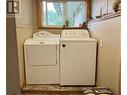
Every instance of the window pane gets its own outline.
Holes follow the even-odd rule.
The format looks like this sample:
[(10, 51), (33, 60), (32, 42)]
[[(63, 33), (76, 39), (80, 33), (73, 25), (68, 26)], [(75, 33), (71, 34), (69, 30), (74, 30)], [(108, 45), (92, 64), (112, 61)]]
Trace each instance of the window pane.
[(69, 1), (71, 2), (67, 2), (67, 18), (69, 21), (71, 26), (73, 26), (78, 27), (80, 23), (81, 24), (85, 21), (84, 17), (85, 19), (84, 15), (85, 17), (85, 12), (84, 8), (85, 10), (84, 4), (85, 3), (81, 1), (77, 2), (73, 2)]
[(42, 6), (42, 19), (43, 17), (42, 22), (42, 26), (46, 26), (46, 18), (47, 20), (46, 15), (46, 1), (43, 1)]
[(43, 26), (61, 26), (65, 25), (65, 21), (68, 20), (69, 22), (69, 27), (79, 27), (79, 25), (83, 23), (85, 20), (85, 2), (83, 1), (65, 1), (67, 2), (63, 1), (65, 2), (59, 1), (53, 1), (55, 2), (51, 1), (49, 2), (43, 1)]
[(47, 4), (47, 10), (48, 14), (47, 12), (48, 16), (48, 25), (62, 26), (63, 24), (63, 18), (62, 20), (63, 16), (61, 11), (63, 10), (62, 7), (63, 9), (63, 4), (59, 3), (56, 3), (50, 2), (48, 3)]

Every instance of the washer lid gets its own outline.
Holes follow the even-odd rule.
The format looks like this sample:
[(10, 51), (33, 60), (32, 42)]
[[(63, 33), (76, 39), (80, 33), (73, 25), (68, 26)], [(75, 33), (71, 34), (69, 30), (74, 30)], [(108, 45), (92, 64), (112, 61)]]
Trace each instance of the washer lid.
[(81, 29), (73, 29), (71, 30), (63, 30), (61, 36), (61, 37), (70, 38), (89, 38), (89, 32), (87, 30)]

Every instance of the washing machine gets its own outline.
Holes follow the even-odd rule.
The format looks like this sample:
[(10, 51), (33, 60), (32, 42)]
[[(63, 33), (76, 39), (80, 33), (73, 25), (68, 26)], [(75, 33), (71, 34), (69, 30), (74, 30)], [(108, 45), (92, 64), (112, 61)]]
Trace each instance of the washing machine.
[(61, 35), (60, 42), (60, 85), (95, 85), (96, 67), (96, 55), (97, 41), (94, 39), (90, 38), (89, 33), (87, 30), (78, 29), (80, 30), (73, 29), (75, 30), (63, 30)]
[(26, 84), (59, 84), (59, 43), (60, 35), (53, 34), (46, 31), (41, 31), (33, 34), (33, 38), (27, 39), (24, 44), (25, 63), (25, 70), (26, 80)]

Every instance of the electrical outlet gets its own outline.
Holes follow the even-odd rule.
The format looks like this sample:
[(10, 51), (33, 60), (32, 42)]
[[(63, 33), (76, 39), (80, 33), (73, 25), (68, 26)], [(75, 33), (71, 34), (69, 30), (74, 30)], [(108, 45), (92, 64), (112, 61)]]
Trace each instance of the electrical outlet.
[(102, 47), (103, 45), (103, 41), (101, 39), (99, 42), (99, 47), (103, 48)]

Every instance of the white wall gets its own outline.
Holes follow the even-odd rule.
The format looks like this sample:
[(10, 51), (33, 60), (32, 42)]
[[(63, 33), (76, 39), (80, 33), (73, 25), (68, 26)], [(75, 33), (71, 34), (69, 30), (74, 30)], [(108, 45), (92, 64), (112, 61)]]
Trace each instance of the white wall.
[(24, 67), (24, 57), (23, 44), (25, 40), (26, 39), (31, 38), (34, 31), (35, 32), (37, 31), (36, 26), (36, 0), (20, 0), (21, 2), (21, 12), (20, 16), (17, 16), (16, 19), (16, 33), (17, 39), (18, 55), (19, 70), (20, 78), (20, 87), (22, 87), (25, 82), (25, 79), (24, 72), (25, 74), (24, 70), (25, 72)]
[(19, 27), (36, 27), (36, 0), (19, 0), (21, 1), (20, 5), (21, 3), (21, 9), (20, 7), (21, 12), (20, 16), (16, 17), (16, 26)]
[[(98, 50), (97, 67), (97, 85), (99, 86), (103, 86), (108, 87), (113, 91), (114, 95), (120, 95), (120, 64), (121, 66), (120, 60), (121, 56), (120, 55), (120, 33), (121, 35), (120, 26), (120, 21), (121, 23), (120, 17), (115, 17), (117, 18), (114, 18), (98, 22), (90, 23), (89, 26), (91, 33), (92, 37), (97, 39), (98, 41)], [(100, 40), (102, 40), (102, 47), (99, 45), (101, 45)]]
[[(98, 41), (98, 50), (97, 67), (97, 85), (100, 86), (104, 86), (108, 87), (113, 91), (114, 95), (120, 95), (120, 65), (121, 65), (120, 61), (121, 57), (120, 52), (120, 40), (121, 28), (120, 30), (121, 22), (121, 17), (116, 17), (107, 20), (96, 22), (90, 23), (89, 26), (91, 32), (91, 36), (97, 39)], [(106, 0), (93, 0), (92, 5), (92, 17), (95, 18), (100, 7)], [(114, 12), (112, 8), (113, 4), (116, 0), (108, 0), (108, 13)], [(102, 47), (99, 45), (101, 44), (100, 40), (102, 40)]]

